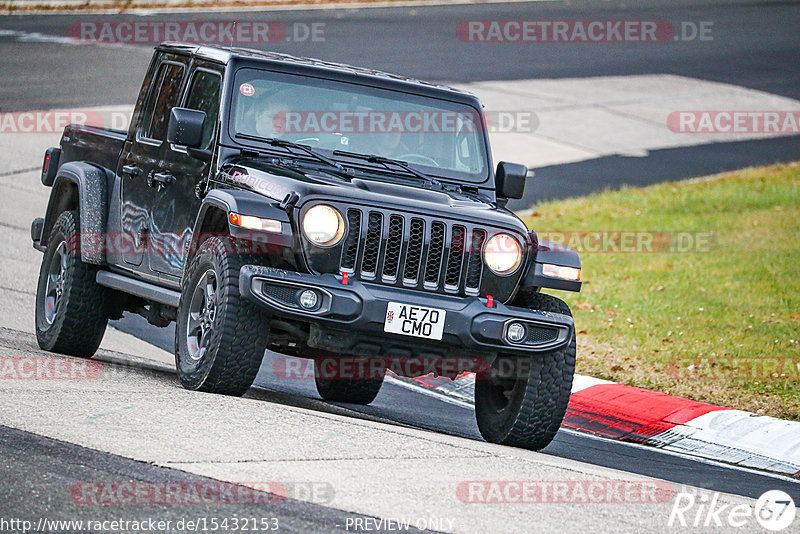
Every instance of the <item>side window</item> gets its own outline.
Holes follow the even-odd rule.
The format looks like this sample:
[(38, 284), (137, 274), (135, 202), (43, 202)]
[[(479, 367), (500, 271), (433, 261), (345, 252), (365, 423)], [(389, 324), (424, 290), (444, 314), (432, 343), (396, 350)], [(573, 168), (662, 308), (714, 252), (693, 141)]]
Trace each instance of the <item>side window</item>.
[(140, 132), (143, 137), (160, 141), (165, 138), (171, 109), (176, 106), (180, 97), (180, 92), (184, 66), (172, 63), (164, 63), (160, 67), (144, 113), (144, 118)]
[(201, 148), (209, 148), (218, 117), (221, 77), (215, 73), (199, 70), (195, 74), (191, 84), (190, 90), (184, 107), (191, 109), (202, 111), (206, 113), (206, 120), (204, 124)]

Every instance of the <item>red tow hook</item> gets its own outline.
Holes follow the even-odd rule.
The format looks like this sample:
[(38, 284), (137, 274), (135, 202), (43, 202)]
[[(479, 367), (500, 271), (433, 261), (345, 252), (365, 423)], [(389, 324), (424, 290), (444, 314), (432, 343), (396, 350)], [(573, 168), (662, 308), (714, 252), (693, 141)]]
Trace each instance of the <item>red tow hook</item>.
[(495, 307), (494, 306), (494, 300), (492, 296), (491, 295), (487, 295), (487, 298), (486, 307), (491, 308)]
[(349, 283), (349, 276), (347, 272), (342, 272), (342, 279), (341, 283), (344, 285), (348, 285)]

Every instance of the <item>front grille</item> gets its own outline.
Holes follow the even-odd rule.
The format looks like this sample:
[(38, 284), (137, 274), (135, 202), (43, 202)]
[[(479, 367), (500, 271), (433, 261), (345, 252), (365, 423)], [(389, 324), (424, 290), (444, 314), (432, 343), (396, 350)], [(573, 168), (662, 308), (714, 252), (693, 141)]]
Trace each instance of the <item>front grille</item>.
[[(359, 245), (359, 236), (357, 232), (348, 234), (348, 235), (344, 242), (341, 263), (342, 269), (351, 270), (355, 267)], [(361, 222), (361, 212), (357, 210), (348, 210), (348, 226), (351, 228), (360, 228)]]
[(465, 295), (479, 295), (484, 270), (482, 256), (482, 248), (487, 238), (487, 230), (462, 223), (427, 219), (419, 216), (350, 207), (346, 212), (348, 231), (343, 243), (340, 265), (341, 271), (350, 273), (361, 279), (411, 288)]
[(361, 265), (361, 274), (372, 279), (376, 275), (381, 245), (382, 224), (383, 218), (381, 213), (373, 212), (369, 214), (368, 223), (366, 231), (366, 240)]
[(530, 344), (540, 344), (555, 341), (558, 337), (558, 330), (551, 328), (528, 325), (526, 342)]
[(293, 307), (297, 307), (297, 298), (298, 288), (296, 287), (270, 283), (263, 283), (262, 290), (263, 294), (276, 300), (285, 305)]
[(383, 270), (383, 279), (395, 280), (399, 269), (400, 255), (402, 251), (403, 239), (403, 218), (393, 214), (390, 219)]

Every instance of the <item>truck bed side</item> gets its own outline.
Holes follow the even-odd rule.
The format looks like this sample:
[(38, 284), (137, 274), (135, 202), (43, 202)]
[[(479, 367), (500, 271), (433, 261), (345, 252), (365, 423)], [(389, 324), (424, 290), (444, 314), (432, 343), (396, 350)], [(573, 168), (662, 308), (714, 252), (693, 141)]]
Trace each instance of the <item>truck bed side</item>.
[(127, 132), (119, 130), (71, 124), (65, 128), (61, 141), (61, 155), (59, 161), (59, 166), (72, 161), (83, 161), (94, 164), (114, 172), (115, 170), (127, 136)]

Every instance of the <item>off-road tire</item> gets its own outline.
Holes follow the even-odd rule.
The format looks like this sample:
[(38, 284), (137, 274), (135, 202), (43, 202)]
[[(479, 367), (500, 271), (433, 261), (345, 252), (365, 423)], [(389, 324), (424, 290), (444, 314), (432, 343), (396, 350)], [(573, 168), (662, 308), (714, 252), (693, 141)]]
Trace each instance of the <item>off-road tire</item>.
[[(108, 290), (95, 282), (99, 267), (80, 261), (80, 217), (78, 211), (64, 211), (58, 217), (49, 235), (40, 270), (35, 305), (35, 322), (37, 342), (43, 350), (79, 357), (92, 357), (102, 341), (108, 320)], [(59, 296), (56, 301), (48, 301), (48, 277), (58, 278)], [(53, 311), (45, 311), (48, 304)], [(53, 261), (58, 261), (60, 265), (54, 265)], [(59, 272), (55, 275), (53, 268)]]
[(374, 401), (380, 390), (385, 376), (382, 372), (374, 376), (364, 376), (342, 377), (338, 376), (330, 377), (321, 376), (320, 361), (316, 360), (314, 365), (316, 386), (319, 394), (324, 400), (331, 402), (341, 402), (362, 405), (367, 405)]
[[(249, 389), (256, 377), (267, 345), (269, 328), (269, 315), (255, 304), (244, 299), (239, 293), (239, 275), (242, 265), (258, 263), (258, 257), (236, 254), (236, 241), (232, 238), (210, 237), (201, 244), (197, 253), (192, 256), (182, 283), (181, 297), (177, 313), (175, 351), (176, 366), (181, 385), (187, 389), (237, 396), (241, 396)], [(189, 310), (194, 292), (208, 271), (212, 271), (216, 277), (215, 313), (205, 351), (196, 360), (190, 356), (188, 329)]]
[[(574, 333), (569, 344), (560, 349), (527, 357), (511, 356), (500, 354), (491, 369), (496, 373), (502, 358), (517, 358), (521, 375), (516, 378), (505, 401), (500, 396), (489, 375), (485, 373), (477, 377), (475, 392), (476, 418), (480, 432), (486, 441), (533, 450), (539, 450), (547, 446), (555, 436), (563, 419), (568, 405), (575, 367), (576, 343)], [(516, 297), (515, 304), (529, 309), (553, 312), (572, 316), (569, 307), (561, 300), (546, 294), (525, 292)]]

